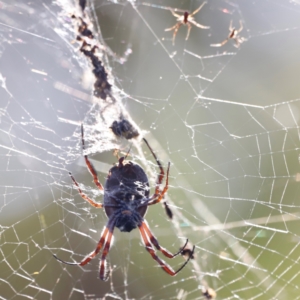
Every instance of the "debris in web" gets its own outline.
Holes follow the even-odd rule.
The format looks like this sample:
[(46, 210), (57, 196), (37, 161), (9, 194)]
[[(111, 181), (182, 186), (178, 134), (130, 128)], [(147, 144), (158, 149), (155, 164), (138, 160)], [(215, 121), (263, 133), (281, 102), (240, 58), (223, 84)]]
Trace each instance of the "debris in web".
[(136, 137), (139, 136), (139, 133), (137, 129), (126, 119), (122, 116), (121, 115), (120, 120), (116, 121), (113, 122), (110, 128), (117, 137), (123, 137), (126, 139), (131, 139)]
[(77, 41), (82, 42), (80, 50), (90, 61), (93, 67), (92, 71), (95, 77), (94, 88), (94, 96), (101, 99), (106, 100), (108, 96), (114, 101), (116, 100), (112, 97), (111, 90), (112, 85), (108, 81), (108, 75), (106, 71), (100, 58), (100, 53), (98, 53), (98, 46), (92, 43), (94, 36), (91, 29), (88, 28), (88, 24), (84, 21), (82, 17), (77, 17), (74, 15), (71, 17), (79, 21), (78, 30), (79, 35), (77, 37)]
[(80, 34), (77, 38), (78, 41), (82, 40), (81, 37), (87, 37), (93, 40), (94, 36), (91, 29), (89, 29), (87, 24), (81, 17), (77, 17), (74, 15), (72, 15), (72, 18), (76, 19), (77, 18), (79, 22), (78, 29), (79, 34)]
[(98, 47), (96, 46), (92, 46), (85, 41), (83, 41), (80, 51), (87, 57), (90, 59), (93, 66), (94, 67), (93, 72), (96, 78), (96, 80), (94, 84), (94, 96), (104, 99), (102, 100), (106, 100), (107, 96), (111, 96), (111, 85), (108, 81), (108, 76), (106, 71), (104, 67), (103, 66), (101, 61), (97, 55), (97, 51)]

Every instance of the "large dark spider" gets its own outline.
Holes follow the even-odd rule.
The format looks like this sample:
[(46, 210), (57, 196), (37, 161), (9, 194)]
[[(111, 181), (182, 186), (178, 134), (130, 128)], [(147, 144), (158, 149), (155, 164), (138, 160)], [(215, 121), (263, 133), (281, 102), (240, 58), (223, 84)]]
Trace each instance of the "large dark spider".
[[(146, 213), (148, 206), (153, 205), (160, 202), (168, 189), (168, 181), (170, 162), (168, 165), (166, 181), (164, 189), (161, 191), (159, 187), (163, 180), (165, 172), (160, 162), (145, 138), (144, 141), (148, 147), (156, 161), (160, 169), (160, 173), (158, 176), (154, 194), (149, 198), (149, 182), (147, 176), (142, 168), (137, 164), (131, 161), (126, 161), (125, 157), (121, 157), (116, 165), (109, 170), (104, 189), (98, 179), (96, 170), (89, 160), (87, 155), (84, 155), (86, 164), (93, 178), (96, 185), (100, 190), (104, 190), (104, 203), (98, 203), (84, 194), (75, 179), (70, 173), (71, 178), (82, 198), (87, 201), (93, 206), (97, 208), (104, 208), (108, 219), (107, 225), (102, 232), (101, 237), (95, 250), (78, 263), (66, 262), (60, 259), (55, 254), (54, 256), (59, 262), (71, 265), (77, 265), (84, 266), (94, 258), (100, 251), (104, 247), (101, 258), (100, 267), (100, 280), (108, 280), (108, 274), (106, 270), (106, 257), (109, 251), (114, 229), (116, 227), (123, 232), (129, 232), (138, 227), (140, 231), (141, 237), (146, 249), (168, 275), (174, 276), (184, 268), (193, 255), (195, 247), (195, 245), (186, 261), (176, 272), (172, 268), (156, 255), (154, 247), (161, 252), (165, 256), (169, 258), (173, 258), (182, 252), (188, 242), (188, 239), (185, 244), (177, 253), (173, 254), (164, 248), (160, 246), (158, 241), (151, 231), (146, 221), (143, 217)], [(83, 126), (81, 126), (82, 142), (83, 151), (85, 147)]]

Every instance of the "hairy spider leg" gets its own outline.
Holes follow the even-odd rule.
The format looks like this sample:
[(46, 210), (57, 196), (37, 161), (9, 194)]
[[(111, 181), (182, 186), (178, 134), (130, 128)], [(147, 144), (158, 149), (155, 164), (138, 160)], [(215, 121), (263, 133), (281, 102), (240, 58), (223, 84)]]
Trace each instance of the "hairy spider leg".
[(165, 29), (165, 31), (170, 31), (174, 30), (173, 34), (172, 43), (174, 46), (175, 42), (176, 35), (181, 25), (183, 25), (183, 23), (179, 22), (181, 23), (176, 23), (173, 27)]
[(168, 188), (168, 181), (169, 175), (170, 163), (169, 161), (168, 166), (166, 180), (165, 186), (161, 193), (159, 194), (158, 194), (156, 199), (153, 200), (148, 203), (148, 206), (151, 205), (158, 203), (163, 199), (165, 193), (167, 192)]
[(220, 43), (214, 44), (209, 45), (212, 47), (221, 47), (227, 43), (230, 38), (228, 37)]
[(79, 263), (80, 266), (83, 266), (90, 262), (100, 251), (102, 248), (106, 239), (106, 237), (109, 231), (109, 224), (108, 226), (104, 228), (103, 232), (95, 250), (89, 254), (86, 258)]
[(157, 164), (160, 169), (160, 173), (157, 178), (155, 191), (155, 195), (161, 194), (160, 193), (159, 187), (163, 180), (165, 173), (161, 163), (158, 159), (156, 155), (151, 147), (145, 138), (143, 138), (144, 141), (148, 147), (151, 152), (153, 156), (156, 161)]
[(55, 255), (53, 253), (53, 256), (60, 262), (69, 265), (77, 265), (84, 266), (96, 256), (102, 248), (106, 238), (107, 234), (109, 231), (109, 223), (104, 229), (100, 239), (95, 250), (86, 257), (80, 262), (79, 263), (69, 262), (64, 261), (60, 259)]
[(167, 216), (171, 219), (173, 218), (173, 213), (168, 204), (165, 200), (163, 203)]
[(198, 13), (207, 2), (205, 0), (200, 6), (199, 8), (198, 8), (190, 14), (191, 17)]
[[(150, 239), (151, 243), (155, 246), (157, 250), (161, 251), (163, 254), (164, 255), (169, 258), (173, 258), (183, 252), (182, 247), (177, 253), (173, 254), (163, 247), (160, 246), (158, 241), (157, 239), (151, 231), (146, 221), (147, 220), (144, 220), (141, 226), (147, 235)], [(188, 239), (187, 238), (185, 245), (183, 246), (183, 250), (185, 248), (188, 242)]]
[[(114, 217), (110, 219), (109, 219), (107, 224), (105, 228), (103, 230), (99, 241), (97, 245), (96, 249), (87, 256), (80, 262), (79, 263), (69, 262), (63, 260), (59, 258), (54, 254), (53, 255), (58, 261), (67, 265), (76, 266), (83, 266), (87, 264), (89, 262), (99, 253), (102, 248), (104, 244), (108, 233), (112, 233), (115, 226), (115, 222), (116, 218)], [(111, 237), (112, 236), (108, 236), (108, 238), (110, 241)], [(108, 242), (106, 242), (105, 247), (107, 243)], [(108, 248), (109, 250), (109, 246), (108, 244)], [(106, 252), (106, 254), (105, 257), (107, 254)]]
[(79, 193), (83, 199), (90, 203), (90, 205), (91, 205), (97, 208), (103, 208), (103, 204), (102, 203), (98, 203), (96, 202), (92, 199), (87, 196), (83, 193), (74, 177), (72, 175), (70, 171), (69, 174), (73, 182), (76, 186), (78, 190)]
[(100, 271), (99, 276), (101, 280), (106, 281), (107, 281), (109, 275), (107, 271), (106, 261), (106, 257), (109, 251), (113, 234), (114, 229), (115, 225), (115, 221), (109, 229), (109, 234), (108, 232), (106, 243), (103, 250), (101, 258), (100, 267)]
[(182, 16), (176, 13), (175, 12), (173, 9), (170, 9), (170, 10), (173, 15), (174, 16), (179, 19), (182, 17)]
[(238, 22), (240, 23), (240, 27), (237, 31), (237, 33), (240, 33), (243, 29), (243, 24), (241, 20)]
[(188, 26), (187, 34), (185, 40), (188, 40), (192, 26), (191, 25), (189, 20), (188, 23), (185, 24)]
[(192, 19), (188, 21), (190, 22), (188, 23), (190, 23), (199, 28), (204, 29), (208, 29), (211, 27), (209, 26), (205, 26), (196, 22), (196, 21)]
[[(143, 241), (145, 245), (146, 250), (148, 251), (154, 260), (156, 260), (165, 272), (172, 276), (174, 276), (180, 271), (184, 268), (190, 259), (190, 256), (186, 261), (177, 271), (175, 271), (167, 264), (161, 259), (157, 256), (154, 249), (151, 244), (147, 235), (142, 225), (140, 225), (139, 228), (142, 238)], [(194, 250), (195, 246), (194, 246), (193, 251), (194, 253)]]
[[(158, 159), (152, 148), (150, 146), (146, 139), (144, 137), (144, 141), (148, 147), (157, 163), (160, 169), (160, 173), (157, 178), (155, 191), (154, 196), (159, 195), (161, 192), (159, 188), (161, 183), (162, 183), (165, 173), (161, 163)], [(164, 205), (166, 213), (171, 220), (173, 216), (173, 214), (166, 201), (165, 200)]]
[(232, 25), (233, 21), (231, 19), (229, 27), (230, 34), (229, 37), (230, 37), (235, 29)]
[[(87, 155), (84, 155), (85, 161), (88, 168), (88, 169), (93, 177), (94, 180), (93, 180), (96, 185), (100, 190), (104, 190), (103, 186), (102, 185), (99, 181), (97, 174), (97, 172), (94, 167), (92, 163), (89, 160)], [(83, 150), (85, 150), (84, 133), (83, 124), (81, 124), (81, 128), (82, 146)]]

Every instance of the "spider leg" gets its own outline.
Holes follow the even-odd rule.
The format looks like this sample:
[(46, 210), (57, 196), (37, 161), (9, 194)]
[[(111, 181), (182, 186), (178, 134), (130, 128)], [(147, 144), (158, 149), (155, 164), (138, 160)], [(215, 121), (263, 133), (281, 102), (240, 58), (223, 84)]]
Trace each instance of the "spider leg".
[[(153, 156), (156, 161), (157, 164), (160, 169), (160, 174), (159, 174), (156, 182), (155, 195), (156, 195), (160, 194), (159, 187), (159, 186), (162, 182), (164, 177), (164, 170), (161, 163), (158, 159), (152, 148), (150, 146), (146, 139), (145, 138), (143, 139), (146, 144), (151, 152)], [(176, 23), (175, 27), (177, 25)]]
[[(83, 266), (87, 264), (90, 261), (99, 253), (103, 246), (105, 242), (108, 232), (112, 233), (115, 225), (115, 221), (116, 217), (111, 217), (113, 218), (110, 218), (107, 224), (107, 225), (102, 232), (101, 237), (97, 245), (96, 249), (83, 259), (81, 262), (77, 263), (66, 262), (60, 259), (55, 255), (53, 253), (53, 255), (59, 262), (70, 265), (78, 265)], [(111, 236), (109, 236), (108, 239), (111, 239)]]
[(72, 175), (70, 171), (69, 174), (73, 182), (76, 186), (78, 190), (78, 191), (82, 198), (88, 202), (93, 206), (97, 208), (103, 208), (103, 204), (102, 203), (98, 203), (96, 202), (92, 199), (87, 196), (83, 193), (75, 179)]
[(241, 20), (238, 22), (240, 23), (240, 27), (237, 31), (237, 33), (240, 33), (243, 29), (243, 24)]
[(80, 262), (79, 263), (69, 262), (64, 261), (60, 259), (55, 255), (53, 253), (53, 256), (60, 262), (69, 265), (78, 265), (83, 266), (85, 265), (92, 259), (97, 255), (102, 248), (106, 238), (106, 236), (109, 231), (109, 223), (105, 229), (104, 229), (100, 239), (97, 245), (96, 249)]
[(235, 29), (234, 28), (232, 25), (232, 21), (231, 19), (229, 27), (229, 31), (231, 32)]
[(229, 39), (230, 38), (226, 38), (225, 40), (220, 43), (214, 44), (210, 44), (211, 47), (221, 47), (227, 43)]
[(237, 48), (239, 48), (240, 44), (239, 39), (238, 38), (234, 38), (235, 44), (233, 45)]
[(167, 202), (166, 201), (162, 204), (164, 204), (164, 207), (167, 215), (171, 220), (173, 217), (173, 213), (169, 206)]
[(179, 29), (182, 24), (181, 22), (177, 23), (173, 26), (173, 27), (165, 29), (165, 31), (169, 31), (174, 30), (173, 35), (172, 43), (174, 46), (175, 42), (175, 38), (177, 33)]
[[(174, 276), (180, 271), (184, 268), (190, 259), (190, 256), (186, 261), (177, 271), (175, 271), (167, 264), (161, 259), (156, 255), (155, 251), (150, 242), (148, 237), (144, 230), (144, 229), (141, 224), (141, 226), (139, 226), (139, 228), (142, 238), (143, 241), (145, 245), (146, 250), (148, 251), (154, 260), (156, 260), (165, 272), (172, 276)], [(194, 251), (195, 246), (193, 247), (192, 254)]]
[(168, 188), (168, 181), (169, 175), (170, 163), (168, 163), (168, 166), (167, 173), (165, 186), (162, 192), (160, 192), (157, 196), (157, 198), (148, 203), (148, 206), (151, 205), (155, 204), (159, 202), (163, 199), (165, 193), (167, 192)]
[(206, 1), (202, 3), (199, 8), (198, 8), (190, 14), (190, 18), (191, 17), (198, 13), (201, 9), (207, 2)]
[(209, 29), (210, 27), (211, 26), (206, 26), (198, 23), (194, 20), (189, 20), (190, 23), (199, 28), (204, 29)]
[(169, 258), (173, 258), (182, 252), (182, 248), (183, 250), (186, 246), (188, 242), (188, 239), (187, 239), (185, 244), (177, 253), (173, 254), (168, 251), (168, 250), (163, 247), (160, 246), (158, 241), (156, 237), (154, 236), (149, 227), (146, 221), (143, 221), (141, 226), (147, 235), (151, 242), (155, 247), (155, 248), (163, 253), (163, 255), (164, 255)]
[(170, 10), (174, 17), (175, 16), (177, 18), (181, 18), (181, 15), (179, 15), (176, 13), (175, 12), (173, 9), (170, 9)]
[(174, 31), (172, 41), (172, 45), (175, 45), (175, 40), (177, 33), (179, 29), (182, 24), (183, 23), (177, 23), (177, 25)]
[(178, 23), (177, 22), (174, 26), (169, 28), (165, 29), (165, 31), (171, 31), (175, 29), (176, 27), (177, 25), (178, 27)]
[(192, 27), (190, 23), (190, 22), (189, 20), (186, 24), (188, 27), (186, 38), (185, 40), (188, 40), (190, 33), (191, 27)]
[[(92, 176), (93, 176), (94, 182), (96, 185), (100, 190), (104, 190), (102, 184), (100, 183), (98, 178), (97, 173), (93, 165), (89, 160), (87, 155), (84, 155), (85, 161), (88, 168)], [(84, 151), (85, 149), (84, 134), (83, 125), (82, 123), (81, 125), (81, 129), (82, 143), (82, 147)]]
[(107, 238), (106, 243), (103, 250), (101, 258), (100, 267), (100, 272), (99, 276), (101, 280), (106, 281), (107, 281), (108, 277), (109, 273), (108, 275), (106, 264), (106, 257), (109, 251), (113, 234), (115, 223), (114, 223), (109, 230), (109, 232)]
[[(161, 164), (153, 150), (150, 146), (146, 139), (144, 139), (144, 141), (148, 147), (157, 163), (160, 169), (160, 173), (157, 178), (155, 191), (154, 195), (154, 199), (156, 194), (157, 195), (161, 194), (159, 187), (163, 180), (165, 173), (163, 168)], [(164, 202), (164, 205), (166, 213), (171, 220), (173, 216), (173, 214), (167, 203), (168, 202)], [(162, 199), (158, 200), (161, 201), (161, 200)], [(154, 204), (158, 202), (153, 203)], [(150, 203), (149, 205), (151, 205)], [(170, 167), (170, 164), (169, 165)], [(168, 168), (169, 170), (169, 167)], [(167, 179), (168, 181), (168, 178)]]

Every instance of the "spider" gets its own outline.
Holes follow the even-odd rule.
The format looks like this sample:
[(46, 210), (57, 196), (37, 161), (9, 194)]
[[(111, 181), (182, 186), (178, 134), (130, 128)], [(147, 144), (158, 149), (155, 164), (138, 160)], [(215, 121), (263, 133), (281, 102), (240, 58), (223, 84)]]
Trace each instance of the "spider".
[(205, 26), (200, 24), (195, 21), (193, 16), (198, 13), (201, 9), (206, 3), (207, 2), (203, 2), (200, 7), (191, 13), (190, 13), (186, 11), (183, 15), (179, 15), (174, 12), (174, 10), (171, 10), (171, 13), (177, 18), (177, 22), (173, 27), (165, 29), (165, 31), (169, 31), (174, 30), (173, 37), (173, 46), (174, 44), (176, 35), (181, 25), (187, 25), (188, 27), (187, 33), (186, 40), (188, 40), (191, 28), (192, 28), (192, 25), (203, 29), (207, 29), (211, 28), (209, 26)]
[[(108, 221), (106, 226), (103, 230), (99, 241), (95, 250), (88, 255), (80, 262), (67, 262), (60, 259), (55, 255), (52, 255), (60, 262), (69, 265), (77, 265), (84, 266), (94, 258), (100, 251), (103, 248), (100, 265), (100, 270), (99, 275), (100, 279), (105, 281), (109, 278), (106, 269), (106, 257), (109, 251), (114, 229), (116, 226), (122, 232), (129, 232), (138, 227), (145, 247), (155, 261), (156, 260), (163, 270), (170, 275), (174, 276), (184, 268), (193, 255), (195, 246), (184, 264), (176, 271), (175, 271), (161, 259), (156, 254), (154, 247), (161, 252), (165, 256), (169, 258), (173, 258), (182, 252), (188, 242), (187, 239), (183, 248), (174, 254), (170, 253), (167, 249), (161, 247), (158, 241), (151, 231), (146, 221), (143, 217), (146, 213), (148, 206), (153, 205), (160, 202), (168, 189), (168, 181), (170, 162), (168, 165), (166, 181), (163, 191), (159, 187), (163, 180), (165, 172), (162, 166), (146, 139), (143, 139), (153, 156), (160, 170), (156, 183), (155, 191), (153, 195), (149, 198), (149, 184), (147, 176), (142, 168), (134, 162), (125, 160), (127, 156), (119, 158), (118, 163), (109, 170), (104, 189), (98, 179), (97, 172), (86, 154), (84, 156), (87, 167), (93, 177), (93, 181), (99, 189), (104, 191), (104, 203), (98, 203), (84, 194), (73, 176), (69, 173), (73, 182), (82, 198), (91, 204), (94, 208), (104, 208), (105, 212), (108, 217)], [(83, 125), (81, 125), (81, 132), (82, 148), (85, 149)]]
[(235, 45), (233, 45), (237, 48), (239, 48), (240, 44), (246, 40), (244, 38), (239, 36), (239, 34), (243, 29), (243, 25), (241, 20), (240, 23), (240, 28), (238, 29), (234, 29), (236, 28), (232, 27), (232, 19), (230, 22), (229, 30), (230, 32), (228, 36), (225, 40), (220, 43), (216, 44), (212, 44), (209, 46), (216, 47), (221, 47), (227, 43), (230, 39), (233, 39), (235, 41)]

